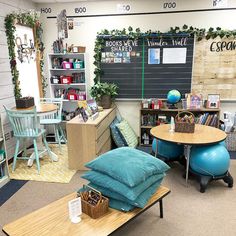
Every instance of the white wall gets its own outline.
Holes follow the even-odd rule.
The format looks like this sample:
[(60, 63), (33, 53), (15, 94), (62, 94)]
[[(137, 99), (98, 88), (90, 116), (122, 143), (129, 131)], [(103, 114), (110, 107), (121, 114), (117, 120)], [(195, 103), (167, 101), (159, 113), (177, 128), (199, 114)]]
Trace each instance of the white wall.
[[(201, 28), (217, 27), (218, 26), (227, 29), (236, 29), (236, 17), (235, 10), (222, 10), (220, 11), (210, 11), (178, 13), (171, 13), (129, 16), (110, 16), (92, 17), (74, 18), (74, 21), (78, 22), (80, 26), (74, 27), (73, 31), (69, 31), (69, 38), (67, 41), (69, 45), (73, 43), (74, 45), (86, 46), (86, 51), (89, 55), (89, 85), (93, 85), (94, 74), (93, 57), (94, 43), (97, 33), (104, 29), (122, 29), (131, 26), (134, 28), (140, 28), (142, 32), (144, 32), (150, 29), (154, 31), (159, 30), (163, 32), (167, 31), (170, 27), (181, 26), (185, 24)], [(69, 3), (43, 4), (37, 5), (37, 9), (46, 8), (51, 8), (51, 13), (42, 13), (41, 18), (44, 29), (44, 40), (46, 48), (45, 52), (51, 52), (51, 47), (52, 43), (57, 37), (56, 19), (47, 19), (47, 16), (55, 16), (63, 9), (67, 9), (67, 15), (80, 15), (75, 13), (75, 8), (86, 7), (87, 11), (84, 15), (117, 14), (117, 4), (119, 3), (131, 5), (131, 13), (148, 12), (164, 12), (176, 10), (207, 9), (206, 8), (214, 9), (212, 0), (208, 0), (190, 1), (186, 0), (166, 1), (153, 1), (149, 0), (145, 1), (135, 0), (137, 1), (121, 1), (85, 2)], [(139, 110), (140, 106), (139, 102), (123, 101), (117, 103), (119, 110), (124, 118), (126, 118), (135, 130), (138, 135), (139, 133)], [(222, 111), (226, 109), (229, 110), (234, 111), (235, 102), (225, 103), (222, 103)], [(172, 10), (169, 10), (163, 7), (164, 2), (176, 2), (176, 8)], [(228, 7), (236, 7), (236, 1), (232, 0), (228, 0)]]
[(9, 107), (13, 107), (15, 104), (14, 92), (14, 88), (12, 82), (12, 78), (10, 70), (10, 66), (9, 59), (7, 41), (5, 31), (4, 21), (6, 15), (14, 11), (30, 9), (34, 9), (35, 5), (31, 1), (23, 0), (0, 0), (0, 114), (1, 114), (4, 131), (9, 140), (6, 141), (7, 151), (8, 156), (11, 157), (13, 154), (15, 147), (15, 143), (12, 137), (11, 133), (11, 129), (6, 118), (5, 111), (4, 113), (3, 104)]

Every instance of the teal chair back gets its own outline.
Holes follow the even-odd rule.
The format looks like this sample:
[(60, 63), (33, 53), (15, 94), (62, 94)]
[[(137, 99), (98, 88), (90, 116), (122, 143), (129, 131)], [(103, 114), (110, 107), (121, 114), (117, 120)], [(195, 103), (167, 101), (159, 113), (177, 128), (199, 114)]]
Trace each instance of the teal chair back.
[(63, 99), (61, 98), (41, 98), (40, 101), (42, 103), (49, 104), (53, 104), (57, 106), (58, 108), (57, 107), (57, 112), (52, 114), (45, 115), (45, 116), (41, 118), (46, 119), (44, 118), (49, 119), (57, 119), (62, 120), (62, 113)]
[(39, 134), (38, 123), (36, 110), (35, 106), (33, 109), (29, 110), (22, 111), (9, 109), (8, 108), (4, 106), (5, 109), (11, 125), (15, 137), (37, 137)]

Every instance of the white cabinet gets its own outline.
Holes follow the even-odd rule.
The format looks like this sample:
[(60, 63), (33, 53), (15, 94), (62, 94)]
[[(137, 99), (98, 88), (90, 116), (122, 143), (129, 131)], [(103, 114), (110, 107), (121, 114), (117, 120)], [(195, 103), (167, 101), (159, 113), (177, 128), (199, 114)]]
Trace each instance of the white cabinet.
[(59, 53), (52, 53), (48, 55), (49, 74), (49, 78), (50, 92), (52, 97), (63, 97), (63, 111), (73, 115), (73, 111), (75, 111), (78, 106), (78, 100), (86, 100), (87, 96), (87, 82), (88, 78), (87, 67), (87, 58), (86, 53), (65, 53), (67, 54)]
[(2, 129), (3, 131), (1, 119), (0, 120), (1, 123), (0, 128), (0, 188), (6, 184), (10, 179), (9, 180), (8, 164), (6, 152), (4, 135)]

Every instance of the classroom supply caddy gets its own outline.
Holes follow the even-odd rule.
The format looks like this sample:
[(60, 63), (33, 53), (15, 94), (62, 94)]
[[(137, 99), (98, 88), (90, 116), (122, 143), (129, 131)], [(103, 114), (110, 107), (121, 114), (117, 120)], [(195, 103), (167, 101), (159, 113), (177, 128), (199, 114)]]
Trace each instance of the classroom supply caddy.
[(190, 133), (194, 133), (195, 127), (195, 118), (194, 114), (188, 111), (184, 111), (179, 113), (175, 116), (175, 132)]
[(92, 218), (94, 219), (98, 218), (103, 215), (108, 211), (109, 199), (103, 196), (102, 196), (101, 192), (100, 192), (93, 188), (87, 185), (84, 185), (82, 191), (78, 192), (78, 194), (81, 198), (82, 208), (82, 212), (88, 215)]

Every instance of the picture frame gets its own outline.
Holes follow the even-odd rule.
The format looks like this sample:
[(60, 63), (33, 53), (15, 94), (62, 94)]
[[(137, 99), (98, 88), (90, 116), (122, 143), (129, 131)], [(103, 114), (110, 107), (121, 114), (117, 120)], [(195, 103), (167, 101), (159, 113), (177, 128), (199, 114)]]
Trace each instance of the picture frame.
[(220, 94), (208, 94), (207, 102), (206, 104), (206, 108), (214, 109), (218, 109), (220, 106)]
[(74, 53), (78, 53), (79, 51), (79, 50), (78, 46), (72, 46), (72, 52)]
[(84, 122), (86, 122), (88, 120), (88, 116), (85, 109), (82, 107), (78, 107), (80, 108), (77, 108), (82, 117)]
[(201, 109), (202, 105), (202, 95), (200, 94), (191, 94), (190, 97), (190, 107), (188, 108), (193, 109)]

